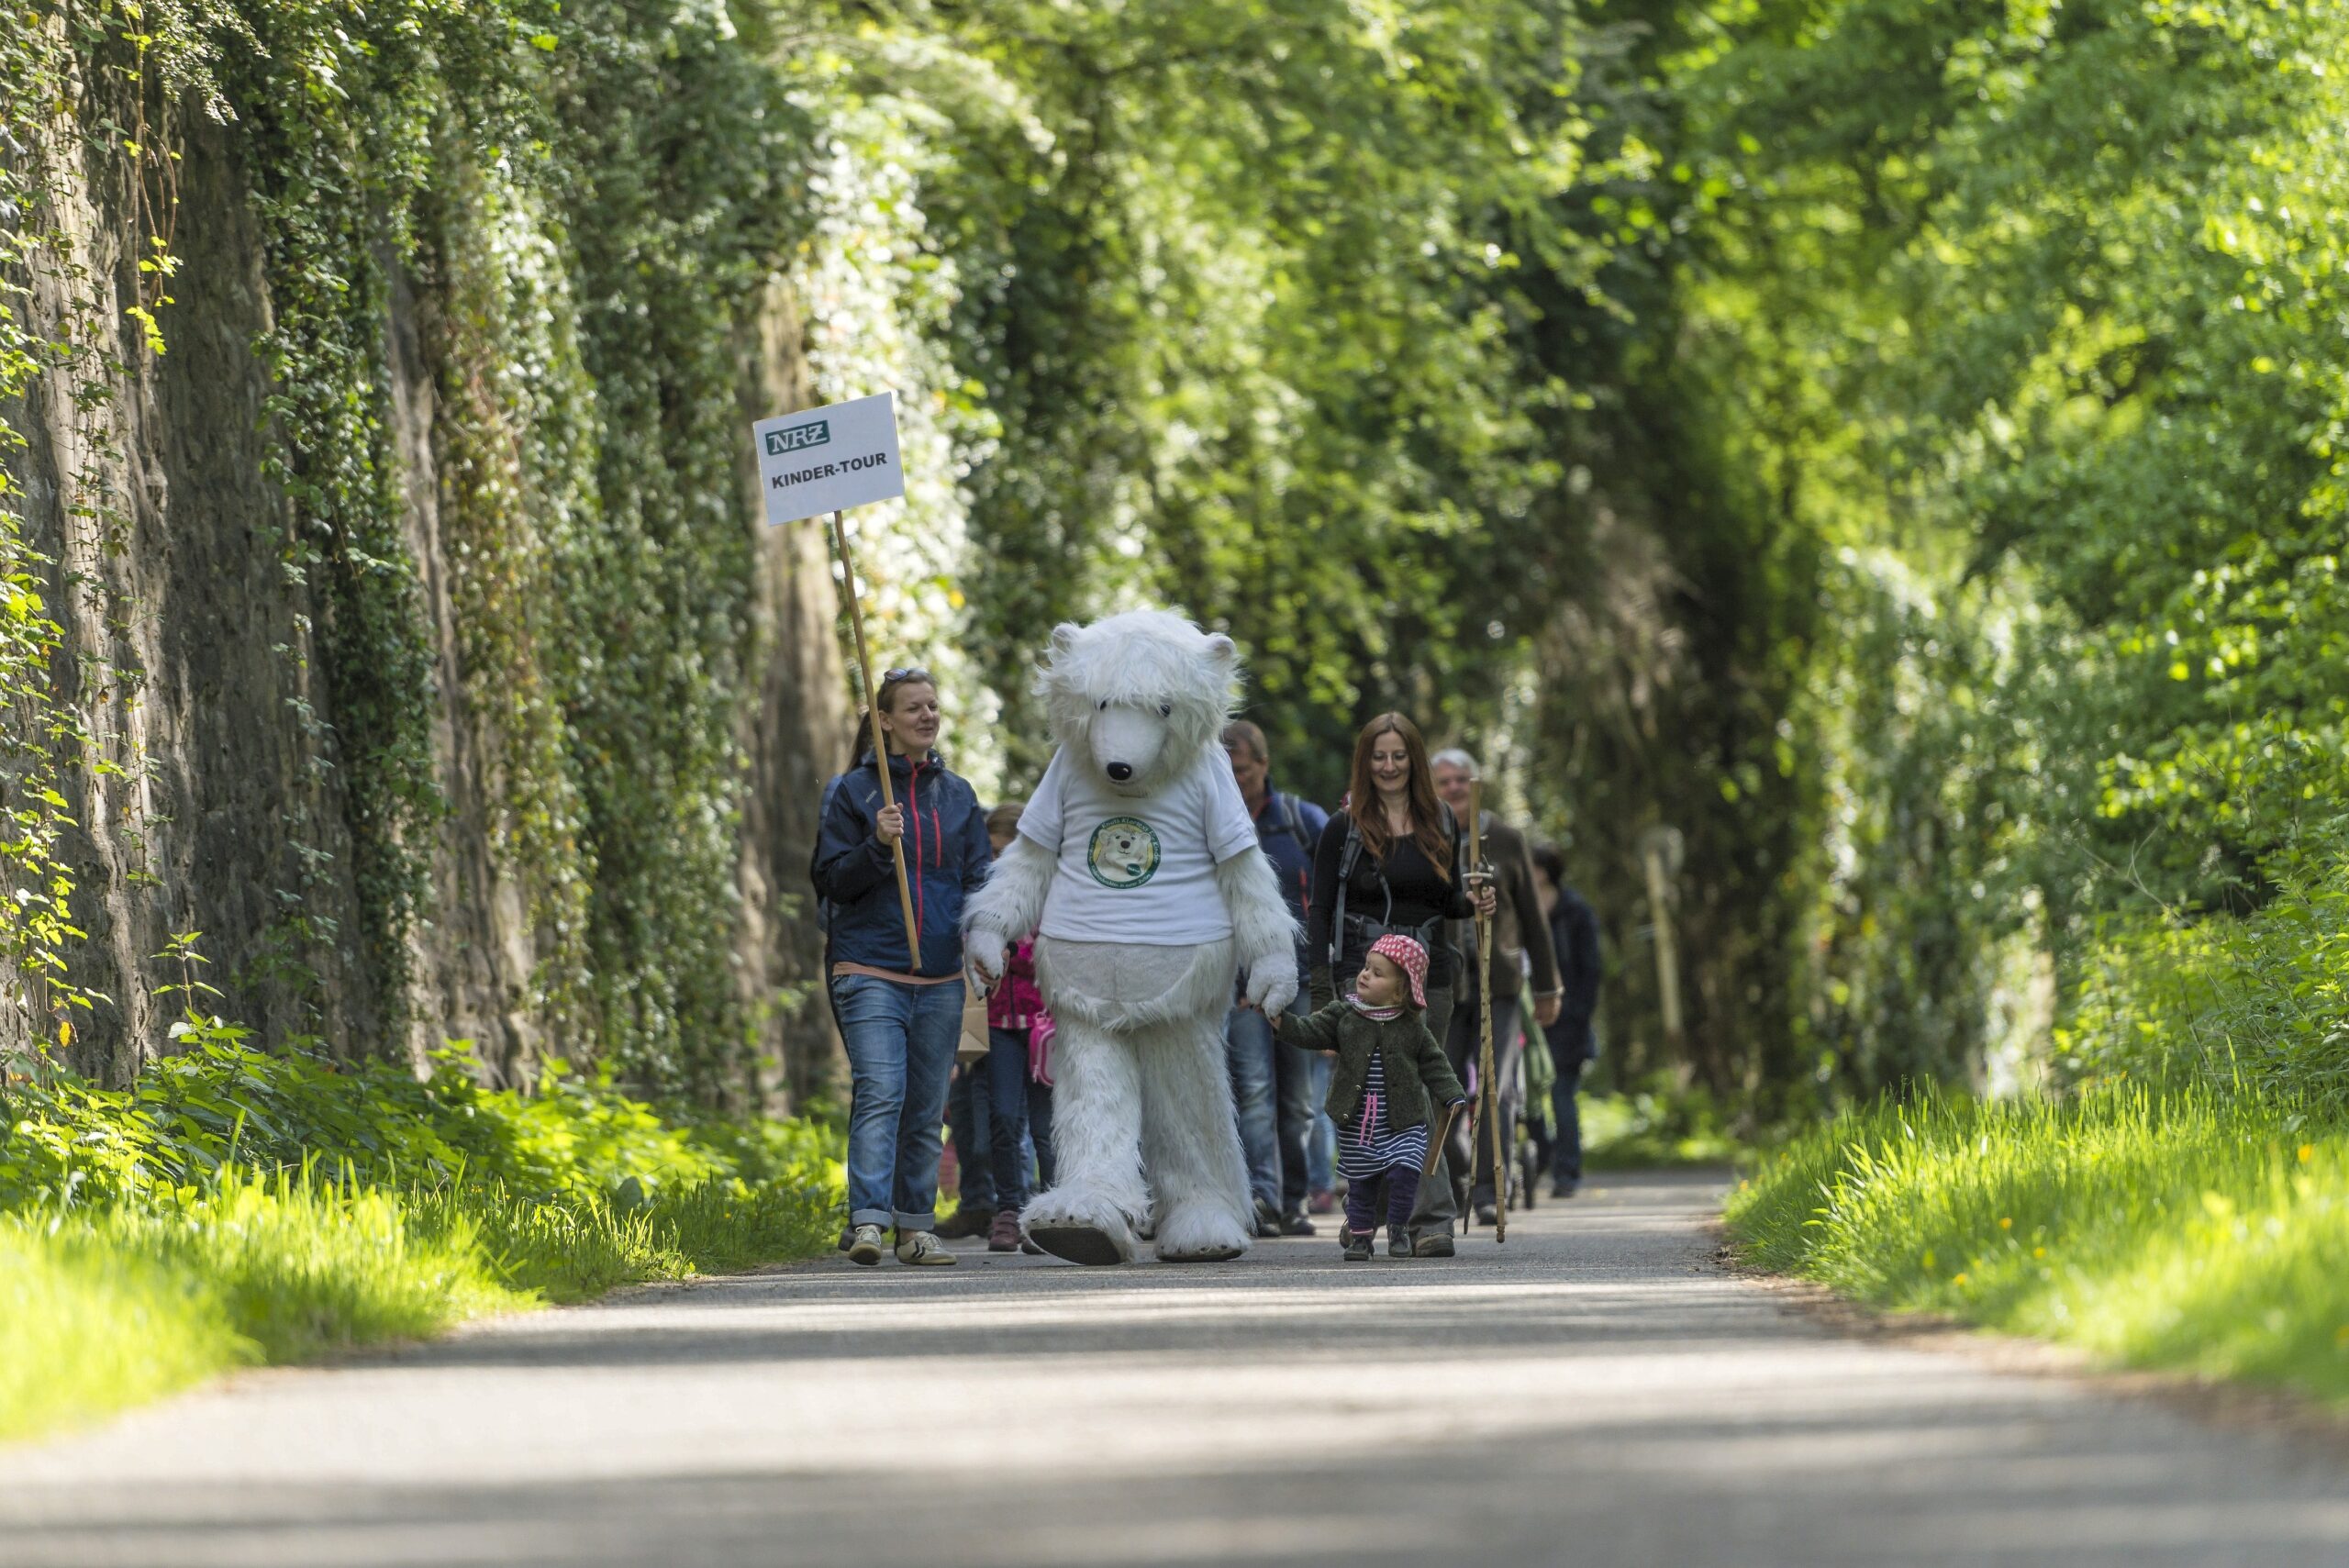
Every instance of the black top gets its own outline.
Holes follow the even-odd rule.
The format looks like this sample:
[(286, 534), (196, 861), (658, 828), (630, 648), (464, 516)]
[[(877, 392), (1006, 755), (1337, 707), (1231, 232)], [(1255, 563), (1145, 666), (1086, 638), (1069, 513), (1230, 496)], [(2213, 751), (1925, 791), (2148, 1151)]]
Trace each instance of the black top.
[(1591, 906), (1575, 889), (1562, 886), (1549, 923), (1561, 973), (1564, 998), (1560, 1018), (1546, 1030), (1554, 1060), (1564, 1062), (1596, 1059), (1597, 1038), (1591, 1028), (1600, 994), (1602, 965), (1599, 925)]
[[(1347, 881), (1346, 913), (1392, 927), (1417, 926), (1430, 921), (1468, 918), (1475, 912), (1458, 872), (1447, 882), (1412, 838), (1392, 841), (1383, 861), (1363, 845)], [(1308, 950), (1316, 968), (1328, 963), (1336, 907), (1339, 871), (1351, 825), (1350, 814), (1343, 811), (1332, 815), (1317, 846), (1307, 927)], [(1440, 937), (1431, 952), (1427, 982), (1431, 987), (1450, 984), (1454, 971), (1450, 945)], [(1367, 954), (1349, 951), (1333, 979), (1351, 979)], [(1452, 835), (1453, 861), (1456, 868), (1462, 855), (1460, 828), (1454, 821)]]

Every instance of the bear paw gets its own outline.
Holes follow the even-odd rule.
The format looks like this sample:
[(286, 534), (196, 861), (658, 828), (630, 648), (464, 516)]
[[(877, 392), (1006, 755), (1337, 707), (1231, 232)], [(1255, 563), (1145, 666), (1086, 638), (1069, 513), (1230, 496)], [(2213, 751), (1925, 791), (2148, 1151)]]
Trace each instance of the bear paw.
[(1054, 1256), (1086, 1265), (1108, 1265), (1130, 1262), (1136, 1246), (1132, 1227), (1127, 1217), (1113, 1205), (1086, 1203), (1059, 1189), (1041, 1194), (1021, 1214), (1021, 1225), (1028, 1238)]
[(1176, 1205), (1159, 1216), (1155, 1230), (1155, 1255), (1164, 1262), (1219, 1262), (1237, 1258), (1248, 1251), (1252, 1238), (1251, 1229), (1228, 1209), (1207, 1202)]

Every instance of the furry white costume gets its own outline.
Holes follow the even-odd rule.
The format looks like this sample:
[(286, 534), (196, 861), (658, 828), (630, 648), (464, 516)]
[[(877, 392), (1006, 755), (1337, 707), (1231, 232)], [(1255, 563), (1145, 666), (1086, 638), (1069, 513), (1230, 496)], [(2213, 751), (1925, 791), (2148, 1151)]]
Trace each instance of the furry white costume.
[(1092, 1264), (1130, 1261), (1138, 1221), (1155, 1194), (1155, 1252), (1168, 1262), (1233, 1258), (1248, 1249), (1254, 1216), (1228, 1084), (1223, 1031), (1237, 973), (1246, 973), (1246, 997), (1276, 1017), (1296, 995), (1295, 926), (1249, 822), (1219, 740), (1239, 673), (1235, 644), (1163, 611), (1139, 611), (1056, 629), (1037, 682), (1060, 748), (1019, 828), (967, 913), (966, 953), (984, 984), (1002, 973), (1008, 941), (1038, 928), (1037, 978), (1055, 1018), (1053, 1133), (1058, 1181), (1022, 1212), (1029, 1237), (1056, 1255)]

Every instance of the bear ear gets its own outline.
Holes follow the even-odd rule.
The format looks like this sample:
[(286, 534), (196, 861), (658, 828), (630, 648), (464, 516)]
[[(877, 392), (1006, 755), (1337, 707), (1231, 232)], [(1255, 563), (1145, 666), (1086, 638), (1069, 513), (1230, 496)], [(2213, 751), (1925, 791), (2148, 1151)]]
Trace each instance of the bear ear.
[(1051, 634), (1050, 642), (1052, 652), (1056, 656), (1065, 655), (1074, 648), (1081, 628), (1073, 622), (1063, 622), (1056, 626)]
[(1228, 672), (1237, 666), (1238, 653), (1236, 643), (1230, 636), (1219, 633), (1207, 638), (1207, 649), (1210, 662)]

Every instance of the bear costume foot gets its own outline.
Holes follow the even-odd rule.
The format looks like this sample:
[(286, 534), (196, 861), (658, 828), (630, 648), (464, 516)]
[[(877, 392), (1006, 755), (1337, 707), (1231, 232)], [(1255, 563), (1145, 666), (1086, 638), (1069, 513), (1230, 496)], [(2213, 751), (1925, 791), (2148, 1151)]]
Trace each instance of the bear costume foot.
[(1054, 1256), (1085, 1265), (1110, 1265), (1131, 1262), (1137, 1246), (1132, 1228), (1126, 1216), (1113, 1206), (1097, 1206), (1073, 1201), (1074, 1194), (1056, 1188), (1037, 1195), (1021, 1216), (1022, 1227), (1028, 1238)]
[(1117, 1240), (1100, 1228), (1076, 1224), (1031, 1226), (1027, 1232), (1028, 1238), (1050, 1254), (1079, 1264), (1094, 1266), (1113, 1265), (1130, 1262), (1130, 1252), (1121, 1250)]
[(1155, 1256), (1166, 1262), (1201, 1262), (1227, 1261), (1240, 1257), (1250, 1249), (1250, 1234), (1224, 1207), (1211, 1202), (1179, 1204), (1160, 1216), (1155, 1229)]

